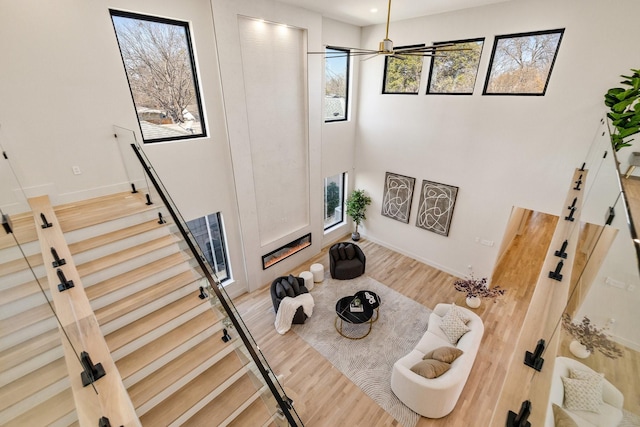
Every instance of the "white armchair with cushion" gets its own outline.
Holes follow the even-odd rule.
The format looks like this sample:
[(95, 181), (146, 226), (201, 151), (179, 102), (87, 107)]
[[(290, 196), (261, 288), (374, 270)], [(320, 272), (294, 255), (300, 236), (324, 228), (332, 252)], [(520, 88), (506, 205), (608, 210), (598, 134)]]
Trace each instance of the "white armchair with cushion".
[[(443, 324), (449, 324), (448, 312), (453, 305), (447, 304), (438, 304), (429, 318), (428, 328), (423, 337), (412, 351), (394, 364), (391, 379), (391, 388), (395, 395), (408, 407), (422, 416), (430, 418), (440, 418), (445, 416), (453, 410), (463, 389), (475, 360), (484, 331), (483, 322), (479, 316), (467, 309), (456, 306), (454, 310), (458, 311), (464, 319), (466, 332), (457, 340), (456, 331)], [(435, 362), (435, 367), (429, 364), (430, 360), (424, 361), (425, 355), (430, 359), (429, 353), (442, 347), (460, 349), (462, 354), (450, 363), (441, 363)], [(427, 369), (433, 378), (426, 378), (419, 368), (422, 363), (428, 363)], [(443, 329), (447, 330), (448, 334)]]
[(550, 392), (550, 398), (545, 425), (546, 427), (563, 426), (594, 427), (603, 427), (618, 426), (623, 417), (622, 411), (624, 399), (623, 394), (601, 375), (597, 373), (587, 366), (576, 360), (564, 357), (556, 357)]

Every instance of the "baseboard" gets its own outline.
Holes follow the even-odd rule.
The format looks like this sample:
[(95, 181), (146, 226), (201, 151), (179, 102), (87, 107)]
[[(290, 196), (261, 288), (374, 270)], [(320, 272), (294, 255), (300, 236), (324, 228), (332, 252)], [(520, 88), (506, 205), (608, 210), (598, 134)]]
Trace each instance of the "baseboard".
[(375, 243), (385, 247), (389, 249), (402, 254), (409, 257), (417, 260), (432, 267), (457, 277), (465, 277), (467, 273), (463, 272), (459, 272), (437, 263), (433, 261), (420, 256), (420, 255), (405, 250), (389, 243), (372, 237), (365, 234), (361, 232), (361, 236)]

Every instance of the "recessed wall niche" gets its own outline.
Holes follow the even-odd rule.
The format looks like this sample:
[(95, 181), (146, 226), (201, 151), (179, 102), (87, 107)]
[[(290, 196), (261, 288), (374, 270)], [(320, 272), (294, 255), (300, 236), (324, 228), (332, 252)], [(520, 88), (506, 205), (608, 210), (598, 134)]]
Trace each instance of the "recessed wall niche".
[(251, 163), (255, 193), (260, 242), (263, 246), (304, 227), (309, 224), (309, 170), (308, 163), (306, 55), (306, 31), (288, 26), (240, 16), (238, 21), (249, 133), (250, 137)]

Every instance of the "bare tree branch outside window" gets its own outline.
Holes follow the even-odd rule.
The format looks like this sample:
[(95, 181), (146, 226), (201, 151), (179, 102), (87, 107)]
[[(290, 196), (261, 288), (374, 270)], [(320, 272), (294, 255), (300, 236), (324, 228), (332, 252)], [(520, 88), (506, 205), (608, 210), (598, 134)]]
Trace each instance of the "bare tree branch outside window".
[(550, 76), (564, 30), (564, 29), (520, 34), (497, 36), (495, 41), (487, 79), (485, 85), (484, 94), (538, 95), (544, 95)]
[(484, 38), (480, 39), (446, 42), (441, 44), (449, 45), (451, 42), (453, 45), (440, 48), (435, 51), (437, 56), (432, 59), (427, 88), (427, 94), (473, 94), (475, 83), (484, 41)]
[(204, 135), (204, 127), (201, 121), (202, 116), (196, 81), (187, 23), (137, 15), (115, 11), (111, 11), (112, 18), (136, 110), (145, 142), (176, 139)]

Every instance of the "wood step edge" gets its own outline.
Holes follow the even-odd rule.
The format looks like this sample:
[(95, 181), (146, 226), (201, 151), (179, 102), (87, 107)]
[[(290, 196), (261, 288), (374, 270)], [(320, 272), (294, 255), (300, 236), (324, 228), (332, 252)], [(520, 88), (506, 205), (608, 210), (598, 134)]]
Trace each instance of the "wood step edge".
[(197, 280), (191, 271), (187, 270), (160, 282), (155, 285), (148, 287), (117, 301), (93, 311), (99, 323), (102, 326), (140, 308), (192, 284)]
[(161, 270), (167, 269), (188, 261), (188, 258), (181, 252), (177, 252), (147, 264), (136, 268), (92, 285), (85, 288), (87, 296), (91, 301), (128, 286), (141, 280), (149, 277)]
[(109, 348), (112, 353), (132, 342), (138, 340), (142, 337), (163, 326), (187, 314), (203, 303), (195, 293), (191, 295), (187, 295), (148, 314), (106, 335), (105, 339)]
[(167, 235), (127, 248), (82, 264), (77, 266), (77, 270), (80, 276), (84, 277), (117, 265), (122, 263), (148, 254), (179, 242), (173, 235)]
[(27, 309), (0, 322), (0, 339), (16, 332), (34, 325), (37, 323), (56, 317), (54, 312), (48, 302), (40, 305)]
[(158, 224), (157, 218), (139, 223), (134, 225), (109, 232), (85, 239), (68, 245), (72, 255), (74, 255), (93, 249), (132, 237), (163, 227), (164, 225)]
[(24, 341), (14, 346), (0, 352), (0, 366), (3, 372), (10, 369), (41, 354), (57, 347), (61, 346), (60, 334), (58, 329), (52, 329), (44, 333)]
[(43, 276), (33, 280), (21, 283), (15, 286), (10, 287), (0, 291), (0, 307), (9, 304), (13, 303), (36, 294), (42, 294), (42, 290), (39, 285), (39, 282), (45, 290), (48, 290), (47, 276)]
[(7, 420), (0, 420), (0, 424), (4, 427), (17, 427), (50, 425), (59, 420), (70, 415), (70, 413), (75, 413), (75, 405), (71, 389), (69, 388), (59, 393), (55, 396), (23, 413), (17, 417)]
[(11, 274), (25, 270), (43, 265), (43, 258), (41, 253), (34, 253), (36, 254), (29, 255), (25, 258), (19, 258), (0, 264), (0, 270), (3, 276), (7, 276)]

